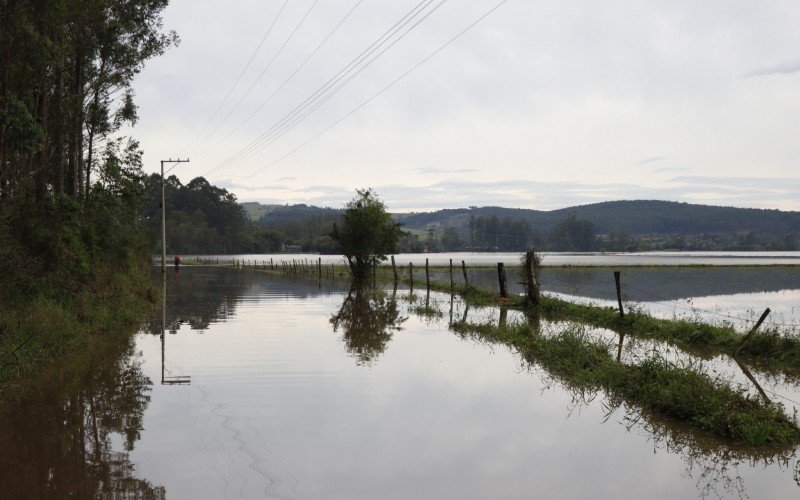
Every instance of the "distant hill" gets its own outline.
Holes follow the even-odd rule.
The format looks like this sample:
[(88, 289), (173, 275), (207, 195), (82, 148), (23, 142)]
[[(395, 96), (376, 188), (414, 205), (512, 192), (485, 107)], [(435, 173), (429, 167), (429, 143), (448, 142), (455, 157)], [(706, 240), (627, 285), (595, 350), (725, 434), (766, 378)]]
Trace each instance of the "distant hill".
[[(492, 206), (441, 210), (430, 212), (394, 214), (395, 219), (419, 241), (419, 245), (432, 249), (440, 248), (429, 243), (434, 234), (444, 247), (480, 250), (500, 250), (532, 245), (542, 248), (567, 250), (572, 249), (635, 250), (658, 249), (736, 250), (795, 249), (800, 236), (800, 212), (713, 206), (654, 200), (630, 200), (605, 202), (546, 211)], [(322, 237), (339, 215), (341, 209), (323, 208), (306, 205), (261, 205), (257, 203), (243, 204), (250, 218), (263, 227), (272, 228), (307, 242), (314, 234)]]
[[(800, 233), (800, 212), (715, 206), (653, 200), (633, 200), (629, 201), (614, 201), (569, 207), (550, 211), (489, 206), (458, 209), (446, 209), (430, 212), (395, 214), (395, 219), (409, 229), (424, 230), (432, 226), (453, 227), (460, 231), (466, 231), (471, 216), (523, 219), (542, 233), (550, 231), (560, 222), (573, 214), (579, 219), (591, 221), (598, 233), (624, 232), (630, 235), (661, 234), (743, 233), (750, 232)], [(330, 214), (336, 210), (305, 205), (262, 205), (254, 202), (242, 203), (251, 219), (262, 221), (296, 219), (324, 213)]]

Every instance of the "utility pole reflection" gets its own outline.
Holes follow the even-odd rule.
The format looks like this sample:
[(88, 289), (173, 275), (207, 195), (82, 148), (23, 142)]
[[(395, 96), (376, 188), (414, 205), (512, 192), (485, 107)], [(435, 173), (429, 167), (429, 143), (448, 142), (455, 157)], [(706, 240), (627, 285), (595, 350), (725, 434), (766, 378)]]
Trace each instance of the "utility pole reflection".
[(191, 384), (191, 378), (187, 375), (165, 376), (165, 349), (166, 327), (166, 316), (167, 292), (166, 281), (165, 278), (162, 282), (162, 322), (161, 345), (161, 385), (187, 385)]

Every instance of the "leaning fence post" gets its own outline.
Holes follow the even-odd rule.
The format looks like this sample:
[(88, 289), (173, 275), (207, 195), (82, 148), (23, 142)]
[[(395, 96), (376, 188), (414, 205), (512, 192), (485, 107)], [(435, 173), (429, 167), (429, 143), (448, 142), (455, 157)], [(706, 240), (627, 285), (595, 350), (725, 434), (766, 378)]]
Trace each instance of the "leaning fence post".
[(398, 283), (398, 275), (395, 262), (395, 258), (393, 254), (391, 257), (391, 261), (394, 279), (394, 283)]
[(321, 257), (319, 257), (318, 260), (318, 269), (319, 277), (321, 280), (322, 276), (322, 268)]
[(463, 261), (462, 259), (462, 268), (465, 286), (466, 287), (470, 286), (469, 285), (468, 277), (467, 272), (467, 270), (464, 259)]
[(734, 354), (739, 354), (744, 345), (755, 333), (770, 313), (771, 309), (767, 307), (753, 328), (743, 337), (738, 346)]
[(500, 293), (501, 298), (507, 298), (508, 296), (507, 286), (506, 273), (504, 268), (504, 264), (502, 262), (498, 262), (497, 267), (499, 283)]
[(614, 274), (617, 298), (620, 318), (624, 318), (624, 312), (621, 295), (620, 271), (615, 271)]

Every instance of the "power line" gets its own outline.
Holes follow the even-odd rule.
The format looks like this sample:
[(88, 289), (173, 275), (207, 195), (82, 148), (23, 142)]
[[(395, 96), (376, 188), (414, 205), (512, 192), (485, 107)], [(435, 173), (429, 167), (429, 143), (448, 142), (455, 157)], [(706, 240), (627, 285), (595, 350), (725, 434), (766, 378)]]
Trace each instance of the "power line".
[(271, 67), (275, 61), (295, 35), (320, 0), (314, 0), (303, 16), (286, 39), (273, 56), (265, 67), (253, 82), (247, 90), (239, 99), (223, 118), (205, 138), (192, 149), (195, 150), (206, 142), (227, 120), (251, 92)]
[(433, 0), (422, 0), (376, 40), (329, 80), (269, 129), (247, 145), (211, 170), (206, 175), (220, 171), (246, 154), (278, 127), (295, 116), (299, 112), (307, 107), (336, 84), (368, 57), (394, 36), (397, 32), (409, 23), (433, 2)]
[(377, 50), (401, 29), (405, 26), (431, 4), (434, 0), (422, 0), (390, 28), (386, 31), (368, 47), (352, 60), (347, 65), (301, 103), (270, 128), (239, 151), (211, 170), (218, 172), (242, 158), (278, 128), (314, 102), (327, 92), (351, 71)]
[(443, 5), (448, 0), (442, 0), (438, 5), (410, 28), (403, 33), (400, 37), (391, 42), (391, 44), (382, 50), (374, 57), (362, 66), (344, 81), (339, 83), (337, 87), (308, 108), (299, 115), (292, 118), (276, 130), (272, 138), (265, 137), (260, 140), (261, 145), (256, 147), (234, 162), (235, 163), (250, 157), (254, 154), (275, 143), (287, 133), (335, 96), (348, 84), (382, 55), (400, 41), (409, 33)]
[(246, 64), (220, 104), (198, 134), (193, 138), (181, 152), (184, 152), (191, 147), (194, 142), (202, 135), (223, 107), (232, 94), (232, 93), (237, 86), (252, 63), (255, 57), (269, 36), (289, 1), (285, 0), (283, 4), (254, 51)]
[(398, 83), (454, 42), (486, 18), (509, 0), (502, 0), (497, 4), (437, 49), (407, 71), (369, 98), (311, 138), (269, 164), (247, 176), (242, 180), (247, 179), (276, 164), (293, 154), (321, 136), (351, 116)]
[(347, 13), (313, 50), (285, 81), (264, 101), (249, 115), (238, 125), (225, 136), (214, 144), (204, 150), (199, 152), (199, 154), (204, 154), (210, 151), (226, 140), (252, 119), (256, 114), (273, 99), (275, 95), (281, 91), (305, 65), (327, 42), (339, 29), (344, 23), (359, 6), (364, 0), (357, 0), (353, 7)]

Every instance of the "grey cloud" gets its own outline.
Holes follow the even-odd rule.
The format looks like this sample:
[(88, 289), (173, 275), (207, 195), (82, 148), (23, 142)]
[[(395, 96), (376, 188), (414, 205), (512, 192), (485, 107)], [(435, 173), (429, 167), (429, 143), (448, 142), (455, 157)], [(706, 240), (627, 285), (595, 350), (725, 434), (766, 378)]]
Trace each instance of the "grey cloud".
[[(777, 199), (800, 199), (800, 180), (783, 178), (775, 179), (698, 177), (685, 176), (669, 179), (666, 186), (652, 187), (629, 183), (543, 182), (515, 179), (491, 182), (477, 182), (466, 180), (448, 180), (424, 186), (410, 186), (399, 184), (375, 186), (376, 191), (393, 211), (413, 211), (468, 207), (478, 200), (483, 205), (544, 209), (554, 209), (609, 200), (642, 199), (659, 199), (697, 203), (718, 204), (761, 208)], [(353, 190), (342, 186), (318, 185), (292, 190), (296, 195), (289, 202), (306, 203), (322, 206), (340, 206), (353, 197)], [(247, 201), (277, 201), (261, 199)], [(281, 204), (288, 201), (281, 198)]]
[(653, 170), (653, 173), (671, 173), (686, 172), (690, 172), (691, 170), (687, 168), (683, 167), (662, 167)]
[(752, 77), (795, 73), (800, 72), (800, 61), (794, 61), (777, 65), (758, 68), (747, 72), (742, 75), (743, 78), (748, 78)]
[(722, 177), (700, 176), (680, 176), (670, 179), (670, 182), (677, 182), (693, 184), (699, 184), (707, 186), (743, 187), (754, 188), (752, 187), (769, 188), (779, 190), (785, 190), (800, 189), (800, 178), (794, 177)]
[[(798, 46), (800, 11), (788, 0), (763, 5), (750, 1), (733, 10), (715, 2), (588, 2), (578, 11), (565, 2), (509, 2), (392, 89), (261, 177), (268, 163), (309, 140), (429, 54), (488, 8), (479, 0), (468, 0), (446, 5), (289, 134), (262, 152), (225, 170), (226, 184), (242, 199), (260, 197), (336, 206), (348, 200), (361, 182), (374, 184), (391, 205), (415, 209), (492, 204), (547, 208), (612, 199), (645, 197), (767, 206), (777, 197), (790, 197), (785, 186), (724, 185), (665, 180), (680, 175), (703, 175), (722, 164), (729, 175), (751, 175), (752, 151), (769, 151), (759, 175), (788, 176), (796, 167), (796, 138), (791, 134), (797, 101), (792, 78), (769, 78), (769, 91), (754, 85), (727, 85), (731, 75), (797, 74), (800, 62), (781, 50)], [(149, 64), (135, 81), (141, 118), (134, 135), (140, 138), (148, 171), (199, 133), (243, 67), (265, 29), (264, 21), (278, 10), (274, 3), (174, 0), (166, 12), (165, 25), (178, 30), (184, 43)], [(270, 50), (260, 52), (219, 117), (233, 113), (208, 144), (220, 144), (192, 153), (193, 164), (219, 165), (307, 98), (409, 8), (402, 2), (365, 2), (286, 87), (280, 87), (349, 7), (339, 2), (321, 2), (273, 65)], [(307, 7), (306, 2), (291, 2), (265, 49), (286, 39)], [(505, 183), (433, 184), (440, 178), (482, 177), (491, 171), (516, 180)], [(267, 64), (272, 67), (235, 112), (231, 108)], [(282, 91), (244, 127), (235, 128), (279, 87)], [(547, 178), (565, 182), (531, 183), (526, 180), (543, 179), (532, 165), (546, 169)], [(258, 170), (260, 177), (247, 180), (230, 175)], [(567, 181), (589, 178), (604, 181), (597, 185)], [(670, 165), (677, 158), (691, 170)], [(732, 28), (738, 36), (718, 38)], [(610, 168), (633, 163), (640, 168)], [(799, 201), (779, 205), (800, 207)]]
[(223, 180), (221, 181), (215, 181), (214, 184), (220, 187), (230, 190), (235, 190), (240, 192), (245, 191), (243, 192), (258, 190), (289, 191), (294, 190), (291, 187), (280, 184), (263, 184), (255, 185), (248, 183), (243, 183), (227, 180)]
[(661, 161), (666, 159), (666, 157), (664, 156), (655, 156), (653, 157), (647, 158), (641, 161), (636, 164), (638, 166), (646, 165), (647, 164)]
[(481, 172), (477, 169), (467, 168), (450, 169), (434, 168), (419, 168), (414, 170), (421, 174), (438, 174), (461, 173), (468, 173)]

